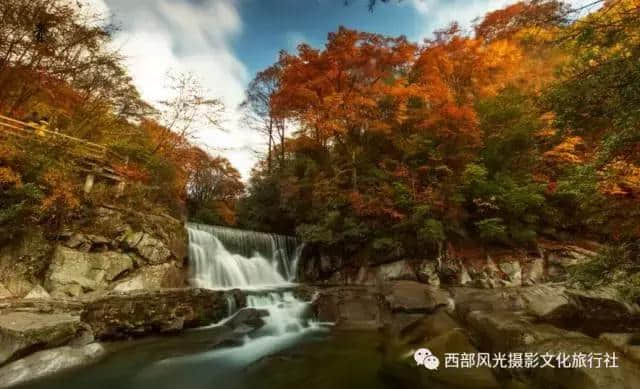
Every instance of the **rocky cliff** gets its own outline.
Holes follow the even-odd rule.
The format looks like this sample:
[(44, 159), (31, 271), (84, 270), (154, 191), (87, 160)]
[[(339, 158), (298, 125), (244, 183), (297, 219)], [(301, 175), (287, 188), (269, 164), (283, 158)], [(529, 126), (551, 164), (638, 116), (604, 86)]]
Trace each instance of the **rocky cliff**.
[(177, 288), (186, 286), (187, 239), (183, 222), (166, 215), (148, 215), (129, 210), (106, 207), (100, 207), (84, 220), (69, 226), (60, 234), (49, 236), (41, 229), (35, 228), (29, 231), (18, 241), (7, 247), (0, 248), (0, 298), (44, 297), (48, 294), (57, 298), (74, 298), (90, 294), (100, 294), (108, 291), (155, 290), (163, 288)]

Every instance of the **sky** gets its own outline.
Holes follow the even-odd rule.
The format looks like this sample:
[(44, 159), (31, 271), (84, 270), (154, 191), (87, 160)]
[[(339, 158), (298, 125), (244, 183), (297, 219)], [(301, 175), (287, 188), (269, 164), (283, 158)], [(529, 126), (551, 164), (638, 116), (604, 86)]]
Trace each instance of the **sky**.
[[(403, 35), (416, 42), (429, 37), (433, 31), (446, 26), (453, 21), (458, 21), (462, 27), (470, 30), (474, 19), (494, 10), (515, 2), (514, 0), (404, 0), (377, 5), (373, 12), (369, 12), (366, 0), (350, 0), (350, 6), (344, 6), (344, 0), (87, 0), (91, 10), (102, 13), (120, 28), (113, 43), (125, 57), (126, 64), (135, 84), (145, 99), (153, 104), (168, 97), (166, 75), (168, 71), (191, 73), (200, 80), (210, 96), (220, 98), (225, 105), (224, 131), (204, 126), (198, 129), (197, 142), (209, 149), (228, 158), (246, 180), (258, 157), (256, 153), (266, 148), (260, 135), (244, 126), (237, 106), (243, 101), (245, 88), (255, 74), (275, 62), (281, 50), (294, 51), (297, 45), (304, 42), (316, 47), (322, 47), (329, 32), (337, 30), (339, 26), (394, 36)], [(572, 5), (580, 6), (593, 0), (571, 0)]]

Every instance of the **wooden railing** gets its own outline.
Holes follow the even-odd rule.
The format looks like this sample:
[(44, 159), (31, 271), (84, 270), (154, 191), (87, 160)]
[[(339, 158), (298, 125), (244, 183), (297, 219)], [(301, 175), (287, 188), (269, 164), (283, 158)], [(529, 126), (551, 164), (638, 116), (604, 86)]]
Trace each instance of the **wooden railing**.
[(118, 164), (126, 164), (128, 159), (110, 150), (105, 146), (61, 133), (50, 129), (45, 125), (40, 125), (33, 123), (26, 123), (6, 116), (0, 115), (0, 135), (4, 135), (50, 143), (57, 145), (65, 146), (66, 151), (78, 158), (84, 159), (97, 164), (112, 171), (111, 166)]

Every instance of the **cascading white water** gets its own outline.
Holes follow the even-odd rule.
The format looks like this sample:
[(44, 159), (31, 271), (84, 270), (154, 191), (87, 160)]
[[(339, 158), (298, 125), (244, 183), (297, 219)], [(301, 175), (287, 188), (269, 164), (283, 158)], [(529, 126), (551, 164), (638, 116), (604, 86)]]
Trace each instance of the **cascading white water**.
[(297, 263), (302, 247), (294, 238), (273, 234), (268, 234), (234, 229), (223, 227), (194, 224), (188, 224), (188, 230), (190, 243), (189, 248), (192, 273), (192, 285), (199, 287), (212, 289), (227, 288), (247, 288), (285, 286), (294, 280)]
[[(274, 336), (299, 332), (315, 326), (306, 319), (309, 303), (297, 299), (291, 291), (297, 269), (297, 265), (303, 246), (293, 238), (274, 234), (268, 234), (222, 227), (197, 224), (187, 225), (189, 237), (189, 248), (191, 272), (191, 283), (197, 287), (211, 289), (223, 289), (236, 288), (251, 290), (247, 297), (247, 307), (268, 310), (269, 316), (265, 318), (265, 325), (258, 333)], [(235, 307), (229, 307), (230, 312), (235, 311)]]

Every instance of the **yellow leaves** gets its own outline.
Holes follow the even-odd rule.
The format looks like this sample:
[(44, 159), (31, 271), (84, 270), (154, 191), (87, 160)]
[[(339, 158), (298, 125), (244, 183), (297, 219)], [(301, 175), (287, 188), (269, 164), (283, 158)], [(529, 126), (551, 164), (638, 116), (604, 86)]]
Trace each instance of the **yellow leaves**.
[(633, 163), (625, 161), (621, 159), (617, 159), (606, 165), (601, 174), (602, 178), (600, 185), (600, 189), (602, 193), (612, 196), (629, 196), (640, 199), (640, 166)]
[(551, 150), (544, 153), (544, 158), (556, 164), (576, 164), (584, 162), (584, 158), (583, 154), (584, 144), (582, 137), (576, 136), (569, 136)]
[(550, 27), (531, 26), (523, 28), (514, 34), (513, 39), (520, 42), (527, 44), (541, 44), (554, 41), (558, 38), (558, 35), (561, 30), (557, 28)]
[(487, 48), (485, 52), (485, 65), (491, 68), (495, 68), (515, 66), (521, 60), (522, 56), (521, 50), (514, 42), (506, 40), (499, 40), (491, 43)]
[(540, 138), (550, 138), (556, 135), (557, 130), (554, 126), (556, 117), (555, 113), (550, 111), (551, 112), (547, 112), (540, 116), (540, 121), (542, 124), (542, 128), (534, 134)]

